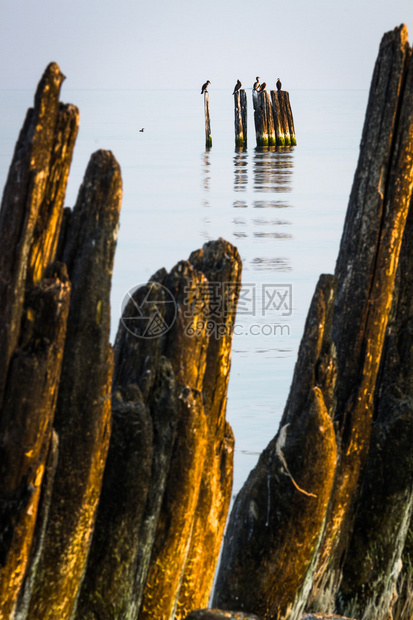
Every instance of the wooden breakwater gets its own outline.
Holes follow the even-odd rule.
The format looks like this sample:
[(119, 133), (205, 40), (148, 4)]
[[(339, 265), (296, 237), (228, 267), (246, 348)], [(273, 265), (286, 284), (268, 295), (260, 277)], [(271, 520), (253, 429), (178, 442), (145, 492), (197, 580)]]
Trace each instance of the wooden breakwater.
[[(0, 380), (0, 617), (6, 620), (61, 619), (184, 617), (191, 609), (208, 604), (232, 489), (233, 435), (225, 417), (233, 325), (240, 285), (241, 263), (237, 250), (223, 239), (208, 243), (170, 271), (159, 270), (146, 287), (139, 288), (123, 314), (114, 348), (109, 344), (110, 290), (122, 194), (121, 168), (108, 150), (92, 154), (74, 209), (63, 209), (65, 191), (78, 125), (78, 109), (58, 102), (63, 75), (54, 62), (45, 71), (19, 137), (4, 192), (0, 217), (1, 256), (0, 261), (1, 341)], [(142, 320), (152, 320), (153, 337), (142, 338)], [(139, 303), (144, 310), (137, 318), (132, 315)]]
[(413, 261), (411, 237), (413, 170), (413, 58), (405, 25), (383, 36), (372, 80), (357, 169), (354, 178), (335, 274), (320, 277), (309, 311), (286, 407), (278, 432), (263, 453), (237, 497), (229, 520), (214, 599), (215, 607), (257, 613), (263, 620), (300, 620), (304, 608), (374, 620), (411, 618), (413, 608), (411, 555), (413, 492), (413, 432), (411, 337), (412, 305), (411, 272)]

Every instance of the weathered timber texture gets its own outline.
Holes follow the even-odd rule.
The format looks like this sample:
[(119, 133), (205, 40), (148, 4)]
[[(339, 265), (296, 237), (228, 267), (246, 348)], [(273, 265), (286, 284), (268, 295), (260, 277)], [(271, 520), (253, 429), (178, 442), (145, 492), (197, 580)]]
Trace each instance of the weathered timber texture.
[[(0, 404), (1, 402), (9, 361), (18, 341), (26, 281), (27, 263), (39, 210), (49, 194), (47, 186), (54, 149), (56, 152), (56, 126), (58, 125), (60, 88), (64, 77), (56, 63), (51, 63), (47, 68), (40, 82), (35, 96), (34, 105), (28, 112), (16, 146), (3, 195), (0, 217), (0, 245), (2, 249), (0, 256), (0, 300), (2, 311), (0, 319)], [(54, 160), (53, 164), (64, 177), (65, 162)], [(70, 160), (71, 148), (68, 144), (68, 155), (66, 161)], [(77, 117), (77, 111), (72, 114)]]
[(247, 97), (246, 92), (243, 88), (240, 93), (241, 116), (243, 130), (244, 146), (247, 146)]
[(231, 427), (225, 419), (231, 354), (232, 335), (241, 281), (241, 262), (236, 248), (221, 240), (219, 244), (205, 244), (203, 250), (193, 253), (189, 260), (193, 266), (204, 274), (210, 283), (214, 283), (210, 300), (210, 308), (220, 308), (212, 314), (207, 325), (209, 337), (203, 386), (203, 400), (207, 423), (207, 444), (199, 495), (189, 549), (177, 605), (176, 618), (182, 618), (192, 609), (200, 608), (208, 604), (211, 592), (231, 497), (233, 474), (233, 459), (234, 439)]
[(326, 601), (334, 602), (334, 594), (340, 584), (342, 557), (347, 552), (353, 521), (353, 510), (361, 475), (365, 465), (369, 448), (373, 417), (373, 400), (387, 322), (391, 305), (397, 264), (413, 184), (413, 169), (411, 51), (407, 41), (407, 29), (401, 26), (383, 37), (373, 76), (362, 139), (360, 155), (349, 203), (336, 269), (338, 285), (332, 329), (332, 337), (336, 349), (338, 373), (334, 412), (342, 447), (329, 521), (324, 538), (314, 590), (315, 601), (319, 600), (319, 609), (325, 610)]
[(33, 235), (33, 240), (28, 261), (28, 278), (35, 283), (42, 278), (47, 267), (55, 258), (63, 213), (65, 192), (76, 138), (79, 124), (79, 111), (74, 105), (60, 103), (59, 105), (48, 175), (43, 198), (38, 214)]
[(276, 137), (276, 144), (280, 146), (286, 146), (285, 135), (285, 128), (284, 121), (280, 105), (280, 99), (277, 91), (271, 91), (271, 98), (273, 113), (275, 135)]
[(324, 351), (324, 334), (329, 332), (335, 281), (331, 276), (321, 278), (311, 305), (291, 389), (291, 397), (287, 405), (280, 431), (265, 450), (236, 499), (227, 530), (215, 592), (214, 605), (219, 608), (249, 610), (269, 619), (285, 617), (297, 596), (304, 604), (306, 599), (300, 591), (308, 589), (306, 581), (314, 563), (334, 480), (337, 451), (333, 425), (326, 408), (322, 387), (316, 386), (316, 378), (319, 373), (319, 386), (326, 385), (328, 389), (332, 380), (330, 367), (323, 372), (317, 366), (320, 356)]
[(302, 618), (302, 620), (355, 620), (350, 618), (339, 615), (333, 614), (312, 613), (308, 614), (305, 614)]
[[(78, 109), (58, 102), (61, 83), (64, 77), (55, 63), (50, 63), (38, 85), (33, 108), (29, 110), (18, 140), (4, 191), (0, 217), (0, 236), (2, 247), (0, 262), (0, 294), (2, 309), (0, 332), (0, 390), (3, 400), (0, 415), (0, 466), (1, 470), (0, 497), (0, 565), (0, 613), (4, 618), (13, 613), (26, 572), (32, 565), (34, 547), (47, 517), (48, 493), (52, 476), (48, 462), (56, 450), (52, 428), (61, 368), (71, 287), (64, 266), (50, 266), (54, 258), (58, 228), (48, 221), (47, 213), (52, 210), (58, 220), (63, 208), (63, 198), (78, 125)], [(37, 277), (29, 267), (31, 258), (36, 252), (39, 233), (43, 248), (37, 252)]]
[(258, 93), (253, 90), (254, 115), (257, 146), (275, 145), (280, 146), (285, 146), (296, 145), (296, 141), (293, 117), (289, 97), (288, 91), (273, 91), (269, 92), (265, 90)]
[(284, 96), (284, 99), (288, 124), (291, 145), (295, 146), (297, 144), (295, 132), (295, 128), (292, 110), (290, 102), (289, 93), (286, 91), (280, 91), (279, 96)]
[(24, 577), (23, 585), (20, 590), (16, 608), (13, 620), (27, 620), (28, 616), (28, 609), (37, 568), (43, 547), (44, 537), (50, 508), (54, 478), (57, 466), (58, 452), (58, 438), (57, 433), (53, 430), (46, 467), (42, 482), (42, 487), (37, 514), (36, 523), (28, 563), (28, 568)]
[(287, 146), (292, 145), (296, 145), (296, 141), (294, 123), (289, 97), (289, 93), (286, 91), (271, 91), (271, 98), (276, 136), (277, 144)]
[(268, 91), (264, 91), (265, 95), (264, 99), (265, 99), (266, 114), (265, 114), (267, 121), (268, 145), (271, 146), (276, 146), (276, 138), (273, 111), (271, 103), (271, 96)]
[(245, 90), (241, 90), (234, 93), (234, 116), (235, 138), (235, 142), (236, 146), (246, 146), (247, 142), (247, 103), (246, 94)]
[[(237, 498), (230, 517), (217, 582), (214, 604), (224, 609), (240, 609), (257, 613), (267, 620), (298, 620), (306, 606), (325, 612), (337, 610), (353, 615), (355, 607), (364, 620), (387, 617), (392, 605), (395, 582), (400, 568), (400, 556), (411, 512), (410, 487), (405, 485), (409, 475), (399, 475), (400, 495), (405, 502), (392, 524), (392, 508), (380, 509), (380, 502), (398, 483), (389, 484), (391, 473), (397, 471), (397, 459), (387, 470), (384, 483), (377, 486), (377, 497), (371, 510), (375, 490), (372, 486), (382, 457), (409, 443), (408, 405), (394, 409), (384, 397), (392, 381), (400, 381), (392, 390), (403, 390), (405, 371), (389, 369), (389, 378), (384, 378), (385, 370), (378, 376), (387, 324), (393, 297), (398, 259), (413, 186), (413, 124), (411, 51), (407, 41), (407, 30), (403, 25), (383, 37), (373, 77), (359, 159), (352, 190), (335, 276), (323, 276), (316, 290), (300, 348), (290, 394), (278, 434), (270, 443)], [(368, 461), (373, 426), (375, 446)], [(393, 326), (407, 319), (401, 314), (392, 322)], [(379, 538), (391, 533), (390, 541), (384, 542)], [(353, 545), (362, 547), (352, 558)], [(375, 393), (377, 421), (373, 418)], [(409, 472), (410, 455), (404, 464)], [(381, 388), (384, 398), (380, 408)]]
[(268, 94), (266, 90), (259, 92), (253, 90), (254, 118), (256, 137), (256, 142), (257, 146), (268, 146), (268, 108), (266, 104), (266, 101)]
[(187, 615), (185, 620), (260, 620), (258, 616), (251, 614), (240, 612), (236, 612), (226, 611), (214, 609), (202, 609), (193, 611)]
[[(188, 261), (182, 261), (168, 274), (164, 269), (156, 273), (146, 287), (139, 288), (124, 311), (115, 345), (114, 406), (114, 423), (93, 541), (77, 613), (78, 618), (111, 617), (107, 610), (121, 618), (165, 618), (184, 617), (196, 602), (209, 598), (231, 494), (233, 438), (231, 430), (225, 420), (226, 394), (229, 373), (232, 330), (240, 283), (241, 265), (237, 250), (225, 241), (206, 243), (203, 250), (193, 253)], [(137, 317), (136, 307), (145, 308), (145, 316), (150, 317), (160, 313), (171, 328), (155, 338), (142, 338), (141, 318)], [(220, 316), (213, 316), (213, 310), (219, 306)], [(137, 460), (140, 456), (143, 460), (137, 470)]]
[(12, 356), (5, 386), (0, 427), (1, 444), (0, 453), (0, 516), (1, 530), (0, 561), (0, 616), (6, 618), (11, 617), (27, 568), (36, 521), (44, 474), (51, 440), (53, 419), (61, 370), (70, 294), (70, 286), (65, 278), (56, 277), (45, 280), (30, 290), (26, 297), (19, 343)]
[(67, 231), (62, 258), (67, 266), (72, 289), (61, 379), (55, 417), (55, 426), (59, 436), (59, 456), (43, 550), (39, 563), (28, 613), (30, 618), (70, 618), (76, 599), (89, 548), (109, 440), (111, 411), (110, 397), (112, 378), (113, 356), (109, 343), (110, 311), (109, 299), (113, 262), (122, 192), (119, 166), (109, 151), (98, 151), (91, 157)]
[(404, 233), (391, 312), (388, 325), (376, 392), (373, 430), (367, 465), (350, 546), (351, 552), (347, 557), (343, 569), (343, 578), (337, 599), (338, 606), (344, 613), (349, 609), (355, 616), (367, 619), (386, 620), (396, 598), (396, 583), (403, 564), (410, 573), (409, 561), (402, 562), (402, 554), (409, 528), (413, 507), (413, 456), (411, 448), (413, 444), (413, 370), (411, 325), (413, 314), (412, 292), (413, 284), (413, 207), (411, 203)]
[(204, 101), (205, 123), (205, 145), (208, 149), (212, 146), (212, 142), (211, 127), (210, 121), (209, 98), (209, 94), (206, 90), (204, 93)]

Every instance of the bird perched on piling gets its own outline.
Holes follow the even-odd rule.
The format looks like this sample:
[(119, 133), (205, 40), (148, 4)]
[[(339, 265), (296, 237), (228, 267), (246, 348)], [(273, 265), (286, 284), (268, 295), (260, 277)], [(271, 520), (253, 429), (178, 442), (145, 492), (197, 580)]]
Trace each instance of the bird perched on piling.
[(257, 75), (256, 80), (256, 81), (253, 86), (253, 90), (256, 91), (259, 89), (260, 85), (259, 81), (260, 79)]
[(201, 90), (201, 94), (205, 93), (203, 92), (208, 92), (207, 90), (208, 86), (210, 83), (210, 82), (208, 79), (202, 86)]
[(266, 88), (266, 84), (264, 81), (261, 86), (259, 88), (258, 92), (261, 92), (265, 90)]
[(280, 78), (277, 78), (276, 87), (277, 87), (277, 91), (280, 91), (282, 87), (282, 82), (281, 84)]
[(232, 94), (234, 95), (235, 93), (239, 91), (242, 85), (241, 81), (238, 79), (236, 84), (234, 88), (234, 90)]

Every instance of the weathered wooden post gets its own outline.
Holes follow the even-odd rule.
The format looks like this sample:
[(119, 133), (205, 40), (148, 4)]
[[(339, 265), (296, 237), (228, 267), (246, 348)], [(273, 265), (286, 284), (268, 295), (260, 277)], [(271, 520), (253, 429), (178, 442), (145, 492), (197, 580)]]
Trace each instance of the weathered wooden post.
[[(120, 618), (183, 618), (191, 609), (206, 605), (210, 594), (231, 495), (233, 447), (233, 434), (225, 419), (226, 395), (229, 373), (233, 321), (240, 286), (241, 262), (236, 248), (221, 239), (209, 243), (173, 268), (169, 274), (164, 269), (157, 272), (148, 285), (137, 290), (124, 312), (116, 340), (113, 408), (114, 424), (93, 542), (77, 611), (79, 620), (104, 612), (109, 607)], [(171, 325), (169, 330), (152, 339), (139, 338), (136, 307), (144, 308), (147, 316), (162, 314), (162, 325)]]
[(286, 91), (279, 91), (284, 94), (285, 105), (286, 111), (289, 130), (290, 135), (291, 145), (294, 146), (297, 144), (293, 116), (290, 102), (289, 93)]
[(269, 146), (276, 145), (276, 133), (274, 125), (273, 109), (272, 108), (270, 94), (268, 91), (264, 90), (259, 92), (253, 91), (254, 118), (255, 122), (256, 138), (257, 146)]
[(209, 100), (209, 94), (206, 89), (204, 92), (204, 100), (205, 122), (205, 144), (206, 148), (212, 147), (212, 141), (210, 121)]
[(253, 91), (254, 116), (256, 136), (256, 142), (257, 146), (268, 146), (268, 133), (267, 110), (265, 96), (266, 91), (256, 92), (258, 91)]
[(247, 146), (247, 99), (246, 92), (243, 88), (241, 91), (240, 97), (241, 105), (241, 113), (243, 130), (244, 138), (244, 146)]
[[(413, 59), (405, 25), (383, 36), (372, 80), (359, 157), (334, 276), (321, 276), (309, 311), (289, 396), (277, 436), (269, 443), (236, 499), (227, 531), (215, 596), (216, 605), (225, 609), (253, 610), (266, 620), (299, 619), (306, 604), (316, 610), (332, 612), (341, 606), (350, 614), (359, 603), (358, 617), (367, 620), (388, 619), (393, 599), (393, 588), (401, 565), (400, 554), (412, 506), (411, 480), (404, 480), (412, 468), (411, 452), (396, 483), (405, 488), (396, 489), (397, 514), (380, 503), (390, 490), (381, 481), (376, 492), (372, 488), (382, 458), (411, 443), (412, 430), (407, 411), (411, 406), (409, 370), (400, 370), (399, 355), (410, 363), (409, 345), (400, 333), (389, 341), (388, 377), (380, 377), (379, 370), (395, 283), (395, 276), (413, 185)], [(380, 386), (387, 390), (396, 376), (402, 379), (390, 401), (405, 390), (402, 409), (395, 412), (387, 397), (378, 411), (380, 422), (375, 426), (375, 399), (380, 402)], [(402, 307), (400, 318), (410, 333), (411, 314)], [(390, 483), (397, 466), (394, 461), (383, 477)], [(361, 548), (352, 559), (352, 543)], [(401, 306), (410, 303), (411, 290)], [(380, 515), (371, 513), (372, 501)], [(403, 349), (395, 356), (395, 343)], [(400, 509), (400, 499), (405, 501), (405, 509)], [(363, 479), (366, 485), (360, 497)]]
[(274, 123), (276, 138), (276, 144), (279, 146), (286, 146), (284, 125), (280, 105), (280, 101), (277, 91), (271, 91), (271, 96), (273, 113)]
[(272, 108), (275, 128), (276, 140), (277, 145), (282, 146), (296, 145), (296, 140), (293, 116), (288, 92), (279, 90), (280, 91), (271, 91)]
[(273, 113), (271, 102), (271, 97), (269, 92), (264, 91), (265, 97), (266, 115), (267, 119), (268, 130), (268, 146), (276, 146), (276, 138), (274, 122)]
[(247, 142), (247, 102), (246, 93), (244, 89), (234, 92), (234, 108), (235, 140), (236, 146), (246, 146)]
[(112, 385), (113, 353), (109, 340), (110, 316), (109, 298), (122, 192), (122, 185), (119, 165), (110, 151), (97, 151), (91, 157), (66, 233), (60, 258), (66, 264), (72, 286), (61, 377), (54, 424), (59, 436), (59, 454), (43, 548), (36, 574), (28, 614), (33, 620), (48, 617), (70, 617), (74, 610), (89, 550), (110, 436), (111, 420), (110, 394)]
[[(33, 107), (28, 112), (18, 140), (4, 191), (0, 216), (0, 238), (2, 250), (0, 258), (0, 303), (2, 310), (0, 322), (0, 392), (4, 397), (0, 409), (0, 616), (9, 618), (14, 608), (26, 573), (29, 569), (34, 540), (46, 515), (43, 482), (53, 475), (50, 455), (57, 450), (52, 427), (61, 368), (71, 287), (65, 268), (47, 271), (54, 259), (55, 241), (58, 235), (53, 220), (61, 217), (65, 188), (77, 132), (79, 115), (76, 107), (59, 104), (60, 87), (64, 77), (57, 64), (51, 63), (44, 72), (36, 93)], [(40, 250), (37, 242), (39, 236), (42, 240)], [(56, 215), (50, 220), (51, 210)]]

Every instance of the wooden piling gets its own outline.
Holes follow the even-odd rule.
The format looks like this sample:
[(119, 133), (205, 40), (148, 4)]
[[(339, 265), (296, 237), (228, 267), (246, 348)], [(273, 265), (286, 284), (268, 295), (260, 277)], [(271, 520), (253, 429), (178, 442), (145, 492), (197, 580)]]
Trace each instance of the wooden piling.
[(267, 118), (266, 114), (265, 95), (265, 91), (260, 92), (253, 92), (254, 102), (254, 116), (256, 135), (256, 140), (257, 146), (267, 146), (268, 144)]
[(234, 93), (234, 114), (235, 136), (235, 142), (236, 146), (246, 146), (247, 140), (247, 103), (245, 90), (241, 90)]
[(285, 141), (284, 126), (282, 122), (282, 119), (280, 106), (280, 102), (277, 91), (271, 91), (271, 95), (273, 114), (274, 123), (276, 138), (276, 144), (279, 146), (285, 146)]
[(274, 119), (273, 107), (271, 103), (271, 97), (269, 92), (265, 90), (259, 92), (253, 91), (254, 118), (255, 122), (256, 138), (257, 146), (269, 146), (277, 144), (277, 136)]
[(34, 620), (49, 617), (69, 618), (73, 614), (91, 540), (110, 435), (113, 352), (109, 343), (110, 309), (109, 298), (122, 192), (120, 169), (111, 151), (97, 151), (91, 158), (68, 227), (61, 258), (67, 266), (69, 277), (72, 285), (60, 384), (54, 424), (59, 436), (59, 455), (43, 549), (33, 587), (28, 616)]
[(46, 183), (49, 173), (59, 114), (59, 93), (64, 77), (56, 63), (51, 63), (44, 73), (36, 93), (33, 107), (28, 112), (17, 143), (4, 190), (0, 214), (0, 245), (2, 249), (0, 256), (0, 303), (2, 310), (0, 318), (0, 401), (7, 375), (8, 367), (12, 354), (18, 343), (20, 324), (23, 307), (27, 268), (27, 258), (29, 254), (38, 213), (45, 198)]
[(268, 146), (276, 146), (276, 137), (274, 124), (273, 113), (271, 102), (271, 97), (269, 91), (263, 91), (264, 98), (266, 110), (267, 127), (268, 139)]
[(272, 112), (274, 120), (276, 139), (276, 144), (279, 146), (285, 146), (296, 145), (296, 141), (294, 124), (292, 111), (288, 91), (271, 91)]
[(212, 147), (212, 141), (210, 121), (209, 102), (209, 94), (205, 89), (204, 96), (204, 100), (205, 122), (205, 146), (208, 148)]
[(244, 139), (244, 146), (247, 146), (247, 101), (246, 90), (242, 89), (240, 94), (241, 108), (241, 113), (243, 129)]
[(292, 111), (290, 102), (289, 93), (286, 91), (280, 91), (284, 97), (288, 124), (290, 136), (291, 144), (293, 147), (297, 144), (296, 140), (294, 123)]

